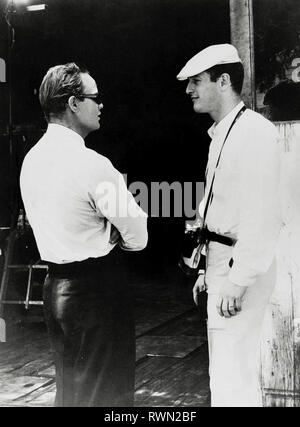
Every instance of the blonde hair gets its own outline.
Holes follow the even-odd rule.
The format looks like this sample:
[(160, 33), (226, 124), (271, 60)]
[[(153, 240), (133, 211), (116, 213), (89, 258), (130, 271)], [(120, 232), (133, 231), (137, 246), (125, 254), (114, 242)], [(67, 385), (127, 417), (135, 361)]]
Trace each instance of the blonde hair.
[(80, 67), (74, 63), (67, 63), (67, 64), (55, 66), (49, 69), (44, 77), (39, 90), (39, 101), (48, 122), (51, 116), (58, 117), (62, 115), (66, 109), (66, 105), (70, 96), (79, 96), (83, 92), (81, 73), (88, 73), (87, 70)]

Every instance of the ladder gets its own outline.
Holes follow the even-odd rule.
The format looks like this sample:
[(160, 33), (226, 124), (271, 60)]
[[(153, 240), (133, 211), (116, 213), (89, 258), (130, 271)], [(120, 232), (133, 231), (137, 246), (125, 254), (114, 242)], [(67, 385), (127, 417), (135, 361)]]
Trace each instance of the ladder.
[[(13, 227), (2, 227), (2, 230), (7, 229), (9, 230), (8, 242), (6, 248), (0, 288), (0, 318), (5, 324), (4, 317), (5, 305), (23, 305), (27, 311), (32, 306), (43, 306), (43, 300), (32, 300), (33, 280), (33, 272), (36, 270), (43, 270), (47, 273), (48, 266), (39, 260), (35, 262), (27, 264), (14, 264), (13, 259), (14, 249), (16, 241), (20, 235), (20, 227), (26, 227), (25, 211), (20, 210), (19, 219), (17, 225)], [(25, 295), (23, 299), (14, 299), (10, 300), (6, 298), (10, 282), (10, 276), (12, 271), (27, 271), (28, 273), (26, 291)], [(1, 340), (1, 330), (0, 332), (0, 342)]]

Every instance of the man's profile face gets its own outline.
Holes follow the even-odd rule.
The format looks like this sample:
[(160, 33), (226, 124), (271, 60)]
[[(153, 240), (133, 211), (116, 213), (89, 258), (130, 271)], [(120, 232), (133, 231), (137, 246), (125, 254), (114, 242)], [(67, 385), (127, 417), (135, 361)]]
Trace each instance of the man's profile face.
[(211, 113), (215, 109), (217, 104), (219, 100), (218, 83), (211, 81), (210, 76), (207, 72), (203, 72), (195, 76), (189, 78), (189, 82), (187, 86), (186, 93), (191, 97), (193, 104), (194, 111), (197, 113)]
[[(79, 109), (77, 115), (78, 121), (81, 128), (85, 131), (84, 133), (88, 134), (93, 131), (100, 129), (100, 117), (103, 104), (98, 104), (95, 100), (88, 98), (83, 98), (83, 100), (79, 102)], [(98, 95), (98, 90), (97, 85), (94, 79), (90, 75), (86, 73), (82, 73), (81, 76), (83, 89), (81, 94), (92, 95)]]

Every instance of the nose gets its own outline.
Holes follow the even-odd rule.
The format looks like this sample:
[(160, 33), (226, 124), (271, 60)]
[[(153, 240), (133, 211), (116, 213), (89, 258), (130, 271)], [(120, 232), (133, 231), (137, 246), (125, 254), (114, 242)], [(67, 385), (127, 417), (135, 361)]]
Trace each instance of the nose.
[(190, 94), (192, 91), (192, 85), (190, 81), (189, 81), (186, 88), (186, 94)]
[(104, 107), (103, 103), (101, 102), (99, 105), (99, 110), (101, 111)]

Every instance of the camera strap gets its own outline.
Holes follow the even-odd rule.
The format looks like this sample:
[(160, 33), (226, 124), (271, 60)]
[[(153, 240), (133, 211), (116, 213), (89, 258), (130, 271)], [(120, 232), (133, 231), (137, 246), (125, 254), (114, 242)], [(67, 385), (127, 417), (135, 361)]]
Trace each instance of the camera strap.
[(246, 106), (244, 105), (239, 111), (235, 117), (229, 128), (222, 145), (215, 168), (214, 172), (209, 191), (207, 199), (205, 206), (203, 220), (203, 224), (202, 228), (204, 229), (207, 215), (208, 208), (212, 201), (213, 197), (213, 185), (214, 183), (216, 170), (219, 164), (222, 152), (226, 141), (233, 127), (237, 121), (245, 111), (246, 110)]

